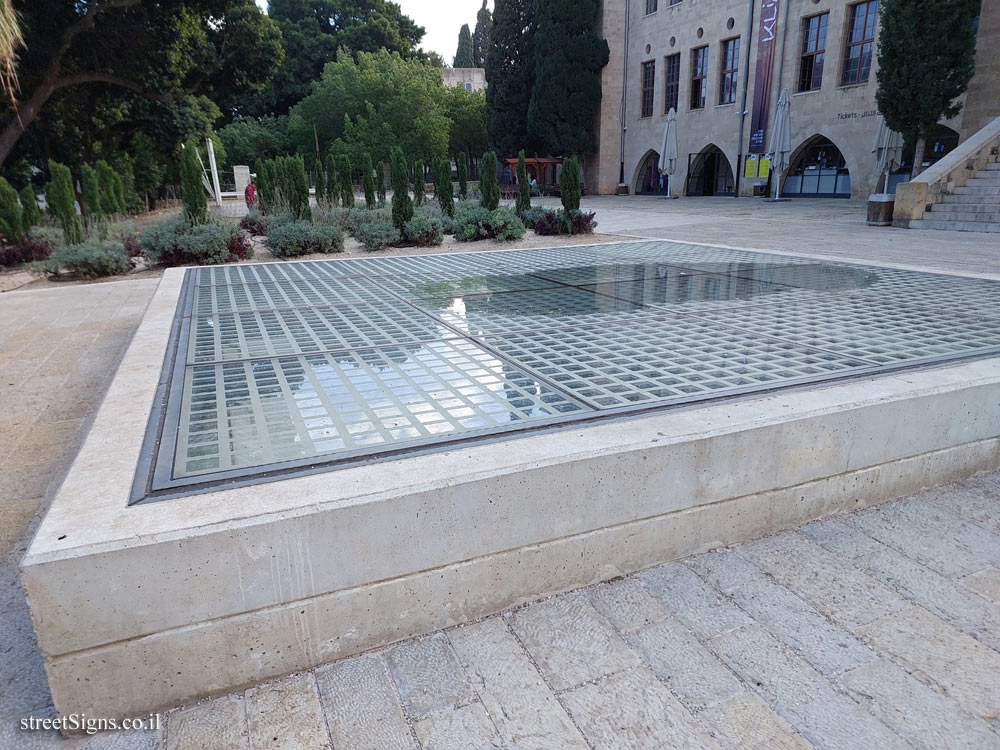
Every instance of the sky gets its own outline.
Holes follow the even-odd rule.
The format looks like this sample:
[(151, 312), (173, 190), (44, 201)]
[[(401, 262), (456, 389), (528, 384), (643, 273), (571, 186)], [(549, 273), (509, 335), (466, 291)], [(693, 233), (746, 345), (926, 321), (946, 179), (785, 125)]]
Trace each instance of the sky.
[[(463, 23), (468, 23), (470, 30), (474, 30), (476, 15), (481, 6), (481, 0), (393, 0), (400, 5), (404, 13), (425, 28), (426, 33), (421, 45), (424, 49), (438, 52), (450, 66), (457, 48), (458, 33)], [(266, 9), (267, 0), (256, 0), (259, 6)], [(493, 1), (489, 0), (488, 6), (492, 11)]]

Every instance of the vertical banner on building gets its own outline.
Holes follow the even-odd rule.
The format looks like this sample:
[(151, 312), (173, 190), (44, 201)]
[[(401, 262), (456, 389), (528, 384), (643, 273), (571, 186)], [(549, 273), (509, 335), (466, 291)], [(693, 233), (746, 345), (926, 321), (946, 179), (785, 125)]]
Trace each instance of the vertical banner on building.
[(762, 0), (760, 17), (753, 103), (752, 108), (749, 147), (749, 152), (759, 154), (766, 152), (765, 144), (771, 94), (771, 83), (775, 50), (779, 0)]

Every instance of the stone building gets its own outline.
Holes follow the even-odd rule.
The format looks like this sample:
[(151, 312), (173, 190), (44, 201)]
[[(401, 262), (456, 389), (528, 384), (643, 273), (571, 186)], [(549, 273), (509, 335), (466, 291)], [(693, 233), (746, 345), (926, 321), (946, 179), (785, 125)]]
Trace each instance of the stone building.
[(468, 90), (485, 90), (487, 85), (486, 81), (484, 68), (458, 68), (444, 67), (442, 71), (443, 82), (446, 87), (453, 87), (457, 86), (466, 88)]
[[(604, 0), (598, 24), (613, 53), (602, 74), (603, 99), (597, 119), (599, 151), (584, 164), (588, 192), (644, 194), (666, 193), (657, 168), (668, 108), (676, 106), (678, 157), (670, 188), (672, 195), (749, 195), (770, 187), (768, 149), (777, 99), (782, 88), (789, 91), (792, 153), (781, 187), (782, 195), (863, 197), (874, 191), (879, 178), (872, 147), (879, 120), (875, 99), (879, 0)], [(977, 72), (968, 89), (964, 110), (954, 120), (943, 122), (928, 144), (925, 164), (935, 161), (1000, 113), (1000, 1), (983, 0), (977, 35)], [(890, 190), (908, 175), (913, 151), (904, 155), (904, 166), (889, 179)], [(740, 112), (744, 112), (742, 148), (739, 141)]]

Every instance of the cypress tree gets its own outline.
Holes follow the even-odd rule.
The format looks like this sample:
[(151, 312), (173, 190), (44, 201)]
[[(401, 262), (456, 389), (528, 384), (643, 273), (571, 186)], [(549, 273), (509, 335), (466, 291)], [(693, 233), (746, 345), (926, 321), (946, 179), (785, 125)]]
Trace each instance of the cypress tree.
[(462, 151), (458, 155), (456, 162), (457, 170), (457, 176), (459, 187), (459, 196), (461, 200), (466, 200), (468, 196), (467, 188), (468, 172), (468, 158), (466, 152)]
[(254, 174), (256, 175), (251, 177), (251, 181), (255, 184), (258, 202), (257, 207), (261, 213), (266, 213), (266, 202), (265, 198), (266, 192), (266, 181), (265, 162), (257, 158), (254, 165)]
[(902, 134), (906, 144), (915, 148), (912, 176), (917, 176), (921, 171), (927, 136), (940, 120), (957, 116), (963, 105), (956, 100), (964, 93), (975, 71), (975, 24), (980, 8), (980, 0), (883, 0), (880, 6), (881, 30), (879, 34), (876, 102), (889, 128)]
[(303, 155), (298, 155), (290, 159), (291, 165), (290, 175), (291, 179), (290, 191), (294, 197), (293, 214), (297, 219), (311, 220), (311, 212), (309, 196), (309, 180), (305, 168)]
[(332, 153), (327, 155), (326, 162), (327, 180), (325, 188), (325, 194), (328, 201), (331, 206), (335, 206), (339, 205), (340, 186), (337, 177), (337, 172), (336, 159)]
[(498, 163), (496, 154), (492, 151), (484, 153), (482, 159), (480, 177), (481, 205), (491, 211), (497, 208), (499, 204)]
[(530, 137), (527, 117), (535, 76), (534, 53), (534, 0), (495, 0), (490, 42), (485, 63), (485, 72), (488, 83), (486, 91), (486, 122), (490, 145), (502, 155), (514, 154), (521, 148), (531, 149), (534, 145)]
[[(202, 181), (202, 170), (197, 155), (197, 146), (195, 140), (189, 140), (182, 151), (180, 169), (183, 209), (183, 215), (190, 224), (200, 224), (205, 222), (207, 215), (207, 200)], [(113, 207), (113, 196), (110, 200)], [(101, 162), (98, 163), (99, 170)]]
[(413, 217), (413, 206), (409, 194), (408, 166), (401, 148), (395, 147), (392, 152), (391, 165), (393, 191), (392, 204), (392, 213), (393, 223), (402, 234), (406, 223)]
[(33, 187), (29, 184), (24, 187), (19, 193), (19, 197), (22, 208), (22, 227), (26, 231), (32, 227), (38, 225), (41, 219), (41, 213), (37, 202), (37, 198)]
[[(108, 216), (118, 213), (118, 206), (115, 194), (115, 172), (109, 163), (104, 160), (98, 160), (96, 163), (96, 176), (98, 184), (99, 196), (99, 214)], [(84, 197), (86, 201), (86, 192)]]
[(372, 160), (370, 154), (365, 153), (363, 159), (363, 183), (366, 205), (369, 210), (376, 208), (377, 202)]
[(318, 207), (325, 205), (325, 200), (324, 193), (326, 180), (324, 173), (324, 166), (322, 160), (316, 160), (315, 165), (316, 169), (315, 178), (315, 196)]
[(12, 244), (20, 242), (24, 235), (23, 216), (23, 211), (18, 194), (5, 178), (0, 177), (0, 234), (5, 241)]
[(262, 162), (258, 161), (257, 174), (257, 189), (260, 209), (262, 213), (270, 213), (273, 207), (274, 187), (274, 176), (273, 163), (270, 159)]
[(439, 161), (435, 186), (435, 196), (442, 210), (447, 216), (454, 216), (454, 210), (453, 187), (451, 177), (451, 166), (450, 161), (446, 158)]
[(386, 192), (384, 175), (385, 167), (384, 162), (378, 161), (375, 173), (375, 184), (379, 207), (386, 205)]
[(340, 157), (338, 161), (338, 172), (340, 180), (340, 196), (342, 205), (346, 207), (354, 207), (354, 195), (351, 168), (349, 157), (345, 155)]
[(90, 165), (84, 164), (80, 166), (82, 192), (85, 205), (84, 219), (87, 224), (92, 226), (101, 221), (102, 217), (102, 209), (97, 172)]
[(473, 45), (473, 53), (474, 63), (476, 67), (484, 67), (486, 56), (490, 46), (490, 38), (492, 23), (492, 15), (487, 8), (487, 0), (483, 0), (483, 4), (477, 15), (477, 19), (472, 39)]
[(468, 68), (475, 67), (472, 36), (468, 24), (464, 24), (460, 30), (457, 51), (453, 61), (453, 68)]
[(413, 203), (417, 208), (423, 204), (425, 193), (425, 177), (424, 162), (419, 159), (414, 161), (413, 168), (414, 172)]
[(593, 153), (597, 146), (593, 131), (594, 114), (601, 101), (601, 85), (600, 72), (610, 59), (607, 42), (594, 33), (598, 12), (598, 0), (546, 0), (536, 5), (536, 28), (534, 42), (535, 75), (527, 117), (528, 130), (539, 147), (552, 154)]
[(50, 160), (49, 167), (51, 178), (46, 187), (46, 201), (53, 214), (57, 217), (63, 232), (64, 241), (68, 245), (81, 243), (83, 238), (81, 226), (76, 213), (75, 202), (75, 196), (70, 169), (64, 165)]
[(128, 213), (125, 197), (125, 186), (123, 177), (117, 172), (113, 171), (112, 176), (113, 196), (115, 208), (115, 212), (123, 216)]
[(519, 190), (515, 208), (517, 213), (520, 215), (525, 211), (530, 208), (531, 202), (531, 191), (525, 161), (525, 151), (521, 150), (518, 156), (518, 160), (516, 172)]
[(579, 210), (581, 189), (580, 182), (579, 160), (575, 155), (564, 159), (559, 181), (562, 204), (566, 212)]

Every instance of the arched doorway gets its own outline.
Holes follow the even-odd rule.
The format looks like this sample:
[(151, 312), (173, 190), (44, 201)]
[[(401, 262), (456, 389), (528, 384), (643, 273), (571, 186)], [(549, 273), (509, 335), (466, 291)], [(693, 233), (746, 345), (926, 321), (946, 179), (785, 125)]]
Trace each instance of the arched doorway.
[(654, 150), (650, 150), (641, 161), (636, 172), (634, 191), (636, 195), (662, 195), (666, 193), (666, 177), (661, 175), (659, 171), (659, 154)]
[(784, 176), (781, 192), (783, 196), (794, 197), (842, 197), (849, 198), (851, 194), (851, 181), (844, 157), (834, 143), (824, 136), (818, 135), (808, 140), (794, 152), (790, 161), (791, 165)]
[(734, 181), (733, 170), (727, 157), (717, 146), (711, 144), (696, 154), (689, 154), (688, 162), (686, 196), (706, 196), (733, 195)]

